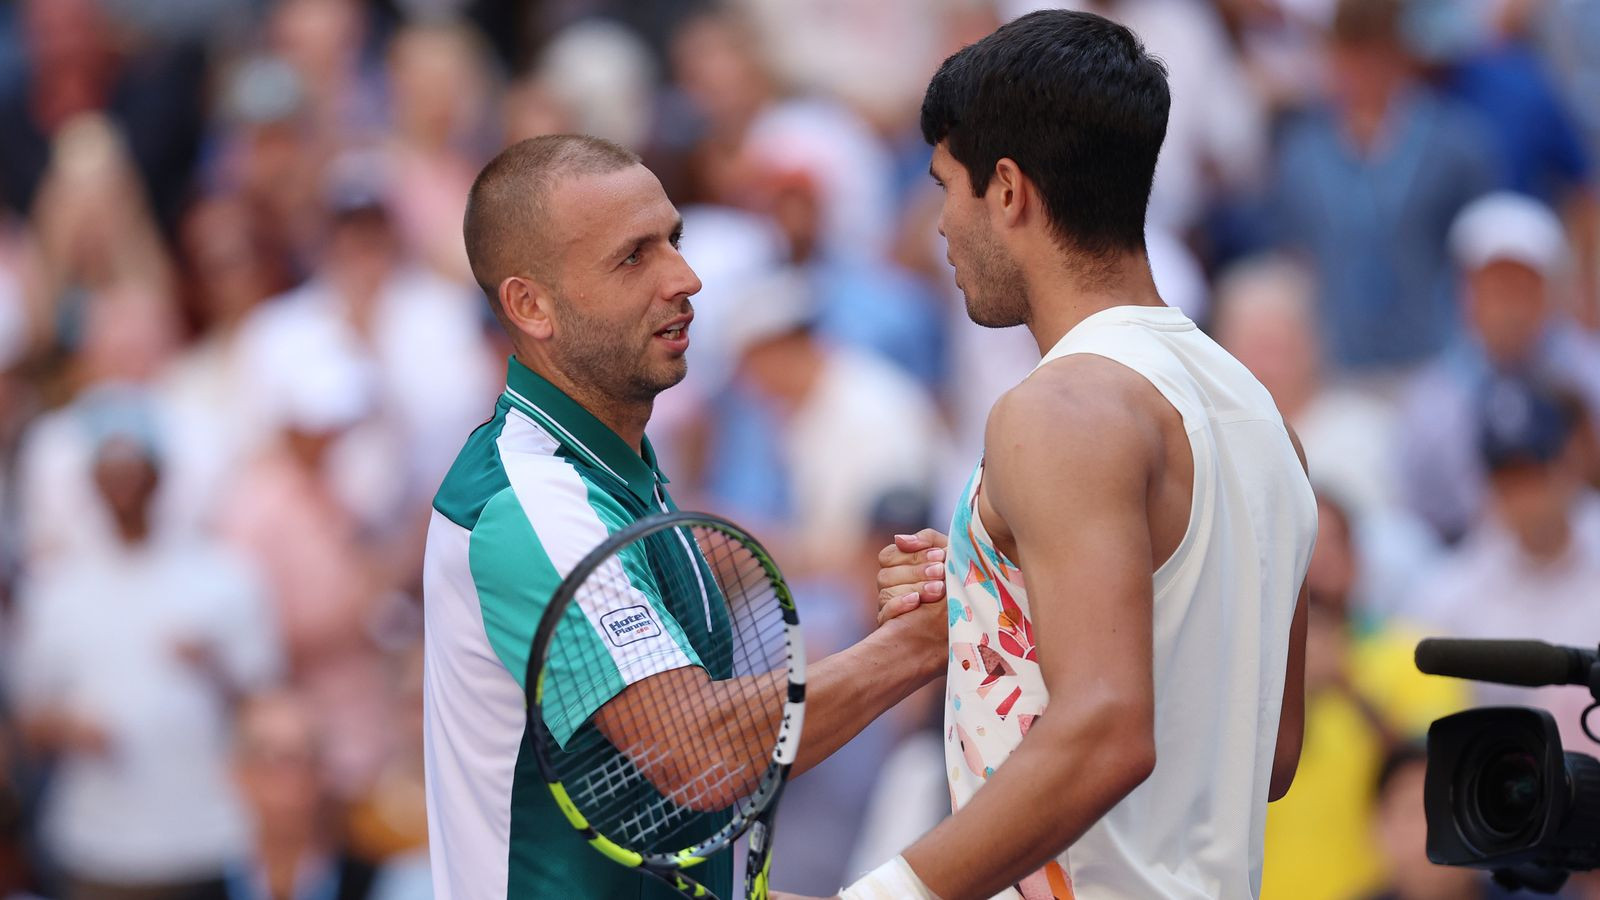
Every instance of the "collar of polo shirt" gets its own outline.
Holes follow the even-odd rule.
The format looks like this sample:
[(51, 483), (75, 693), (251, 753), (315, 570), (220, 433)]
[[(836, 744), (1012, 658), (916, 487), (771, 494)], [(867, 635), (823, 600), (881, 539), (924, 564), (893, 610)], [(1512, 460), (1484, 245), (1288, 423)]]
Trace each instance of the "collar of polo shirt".
[(658, 467), (654, 452), (647, 436), (642, 443), (642, 453), (637, 453), (618, 435), (586, 409), (544, 378), (511, 357), (508, 362), (506, 398), (511, 405), (531, 417), (572, 453), (622, 482), (642, 503), (654, 505), (655, 486), (669, 481)]

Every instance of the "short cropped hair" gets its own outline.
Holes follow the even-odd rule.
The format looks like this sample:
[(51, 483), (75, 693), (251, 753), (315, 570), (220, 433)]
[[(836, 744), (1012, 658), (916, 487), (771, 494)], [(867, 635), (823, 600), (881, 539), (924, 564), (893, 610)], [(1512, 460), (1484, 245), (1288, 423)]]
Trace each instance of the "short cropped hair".
[(463, 227), (464, 241), (472, 274), (498, 316), (502, 314), (498, 298), (499, 284), (507, 277), (520, 273), (548, 279), (557, 276), (550, 251), (548, 197), (562, 180), (581, 175), (605, 174), (641, 163), (637, 154), (610, 141), (587, 135), (562, 134), (536, 137), (511, 145), (489, 162), (477, 176), (469, 192)]
[(1045, 10), (1023, 16), (946, 59), (928, 85), (921, 111), (921, 130), (930, 146), (945, 140), (949, 152), (966, 170), (976, 195), (983, 196), (999, 159), (1010, 158), (1039, 188), (1051, 228), (1062, 245), (1100, 258), (1144, 247), (1145, 216), (1157, 157), (1166, 132), (1171, 99), (1164, 65), (1149, 55), (1132, 31), (1101, 16), (1077, 11)]

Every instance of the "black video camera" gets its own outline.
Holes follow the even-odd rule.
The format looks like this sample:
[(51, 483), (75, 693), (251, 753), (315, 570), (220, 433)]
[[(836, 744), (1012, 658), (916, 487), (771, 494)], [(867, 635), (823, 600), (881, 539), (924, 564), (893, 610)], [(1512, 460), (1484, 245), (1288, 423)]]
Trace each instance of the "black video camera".
[[(1495, 880), (1507, 888), (1554, 893), (1572, 872), (1600, 868), (1600, 759), (1574, 752), (1564, 752), (1556, 722), (1547, 711), (1519, 707), (1474, 709), (1434, 721), (1428, 732), (1425, 790), (1428, 859), (1437, 864), (1492, 870)], [(1424, 673), (1521, 686), (1587, 685), (1597, 700), (1583, 714), (1584, 733), (1600, 744), (1588, 720), (1600, 703), (1600, 653), (1594, 650), (1560, 647), (1537, 641), (1425, 639), (1416, 647), (1416, 665)]]

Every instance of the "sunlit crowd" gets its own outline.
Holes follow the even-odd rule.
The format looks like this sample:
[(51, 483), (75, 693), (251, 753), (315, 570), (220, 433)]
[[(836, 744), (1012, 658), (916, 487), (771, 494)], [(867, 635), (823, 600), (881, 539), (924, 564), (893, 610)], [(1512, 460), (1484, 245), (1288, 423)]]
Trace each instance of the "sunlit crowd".
[[(875, 624), (877, 551), (893, 534), (946, 525), (995, 397), (1028, 374), (1040, 352), (1025, 330), (990, 331), (969, 323), (935, 226), (940, 202), (916, 119), (927, 80), (944, 56), (1043, 3), (1020, 0), (21, 0), (0, 7), (0, 895), (109, 899), (429, 897), (421, 738), (421, 554), (433, 493), (468, 432), (491, 415), (510, 351), (469, 271), (460, 230), (468, 188), (481, 165), (508, 143), (547, 132), (597, 133), (640, 153), (684, 216), (683, 253), (700, 277), (687, 380), (659, 397), (649, 431), (679, 506), (723, 514), (758, 533), (793, 583), (814, 653), (849, 645)], [(1482, 873), (1431, 866), (1423, 855), (1421, 738), (1431, 720), (1477, 702), (1536, 705), (1553, 713), (1571, 750), (1600, 752), (1577, 728), (1587, 691), (1490, 689), (1417, 674), (1411, 648), (1427, 633), (1600, 643), (1600, 0), (1087, 0), (1073, 4), (1125, 22), (1168, 67), (1174, 104), (1149, 211), (1146, 245), (1158, 289), (1258, 376), (1304, 441), (1322, 518), (1310, 581), (1307, 740), (1295, 788), (1269, 812), (1264, 896), (1273, 900), (1500, 898)], [(774, 885), (824, 895), (889, 857), (948, 812), (938, 687), (912, 698), (788, 789), (777, 831)], [(1561, 896), (1600, 898), (1592, 876)]]

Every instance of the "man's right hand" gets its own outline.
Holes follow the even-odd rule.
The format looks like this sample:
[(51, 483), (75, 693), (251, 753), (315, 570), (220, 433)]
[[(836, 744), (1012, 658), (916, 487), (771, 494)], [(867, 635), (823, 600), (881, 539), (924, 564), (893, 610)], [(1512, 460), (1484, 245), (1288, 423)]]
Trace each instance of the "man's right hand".
[(896, 535), (893, 543), (883, 548), (879, 555), (880, 570), (878, 574), (879, 624), (911, 611), (926, 603), (942, 602), (945, 598), (944, 567), (949, 538), (932, 528), (926, 528), (913, 535)]
[(924, 683), (944, 673), (948, 664), (949, 644), (949, 625), (945, 603), (924, 603), (918, 598), (908, 609), (884, 620), (871, 637), (893, 643), (895, 665), (909, 665), (920, 683)]

